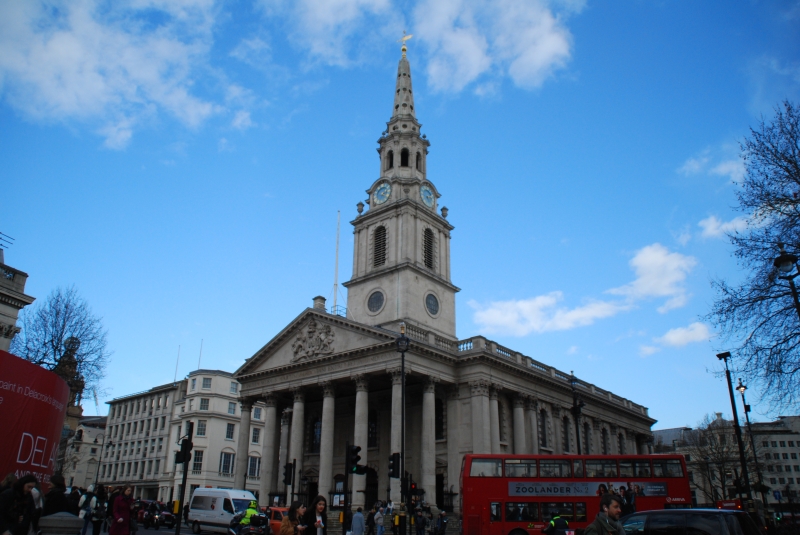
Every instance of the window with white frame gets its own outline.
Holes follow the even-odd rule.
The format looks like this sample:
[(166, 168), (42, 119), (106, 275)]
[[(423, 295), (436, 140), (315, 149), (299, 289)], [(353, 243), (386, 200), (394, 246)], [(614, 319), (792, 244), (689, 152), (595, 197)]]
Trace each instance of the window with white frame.
[(250, 456), (248, 460), (248, 478), (255, 478), (259, 477), (260, 471), (260, 463), (261, 459), (258, 457)]
[(221, 452), (220, 457), (220, 463), (219, 472), (223, 474), (232, 474), (233, 472), (235, 454), (230, 452)]
[(231, 423), (227, 423), (226, 432), (226, 439), (231, 440), (235, 439), (234, 438), (235, 424)]
[(197, 437), (198, 436), (206, 436), (207, 426), (207, 420), (198, 420), (196, 432)]
[(261, 420), (261, 415), (262, 411), (260, 407), (255, 407), (253, 410), (253, 419), (257, 420)]
[(236, 411), (236, 403), (234, 402), (229, 402), (228, 405), (228, 414), (235, 415)]
[(200, 401), (200, 409), (201, 411), (205, 411), (209, 410), (209, 399), (207, 398), (201, 398)]
[(195, 472), (200, 472), (202, 469), (203, 460), (204, 454), (204, 450), (194, 450), (192, 470)]
[(252, 431), (252, 443), (254, 444), (258, 444), (260, 439), (260, 429), (258, 428), (253, 428)]
[(211, 381), (212, 379), (208, 377), (204, 377), (202, 380), (202, 388), (205, 389), (210, 389), (211, 387)]
[(195, 390), (196, 388), (196, 378), (193, 378), (191, 381), (191, 390)]
[(232, 381), (230, 384), (230, 393), (234, 394), (238, 393), (238, 383)]

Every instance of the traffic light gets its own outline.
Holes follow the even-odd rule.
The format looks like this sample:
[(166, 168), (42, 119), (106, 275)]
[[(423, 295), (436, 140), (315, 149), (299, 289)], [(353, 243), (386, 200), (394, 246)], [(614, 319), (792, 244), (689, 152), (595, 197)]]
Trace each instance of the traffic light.
[(389, 458), (389, 478), (400, 478), (400, 453), (392, 453)]
[(356, 445), (350, 445), (348, 450), (347, 461), (347, 466), (352, 474), (366, 474), (366, 467), (358, 464), (361, 459), (359, 452), (361, 451), (361, 447)]
[(294, 466), (293, 463), (288, 463), (284, 465), (284, 474), (283, 483), (288, 486), (288, 485), (292, 485), (293, 477), (294, 469), (293, 471)]
[(181, 443), (181, 447), (180, 451), (176, 452), (175, 457), (175, 464), (188, 463), (191, 459), (191, 451), (193, 447), (193, 443), (188, 439), (183, 439)]
[(416, 495), (417, 493), (417, 486), (416, 482), (412, 481), (410, 485), (410, 494), (412, 495)]

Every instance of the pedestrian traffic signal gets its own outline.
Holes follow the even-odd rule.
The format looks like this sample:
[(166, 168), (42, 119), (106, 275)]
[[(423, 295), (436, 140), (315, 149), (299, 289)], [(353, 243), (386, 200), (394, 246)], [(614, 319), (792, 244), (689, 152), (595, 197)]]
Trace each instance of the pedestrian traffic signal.
[(293, 463), (288, 463), (284, 465), (284, 474), (283, 483), (288, 486), (288, 485), (292, 485), (293, 477), (294, 467)]
[(400, 478), (400, 453), (393, 453), (389, 458), (389, 478)]
[(188, 439), (183, 439), (181, 443), (181, 447), (180, 451), (176, 452), (175, 457), (175, 464), (187, 463), (191, 460), (191, 451), (193, 447), (193, 443)]
[(361, 451), (361, 447), (356, 445), (350, 445), (349, 448), (347, 458), (348, 456), (348, 466), (350, 473), (357, 474), (366, 474), (366, 467), (358, 464), (361, 459), (359, 452)]

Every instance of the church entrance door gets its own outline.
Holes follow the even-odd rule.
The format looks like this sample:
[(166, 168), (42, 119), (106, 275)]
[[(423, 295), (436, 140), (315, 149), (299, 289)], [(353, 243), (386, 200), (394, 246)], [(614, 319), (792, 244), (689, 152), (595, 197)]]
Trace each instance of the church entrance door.
[(378, 473), (373, 469), (367, 466), (365, 497), (365, 506), (368, 511), (377, 501), (378, 499)]

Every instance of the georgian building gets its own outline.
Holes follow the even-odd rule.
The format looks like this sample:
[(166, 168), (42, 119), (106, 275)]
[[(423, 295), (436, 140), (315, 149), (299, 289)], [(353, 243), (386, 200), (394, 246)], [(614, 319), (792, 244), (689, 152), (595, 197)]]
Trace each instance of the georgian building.
[[(394, 345), (403, 324), (411, 343), (405, 356), (406, 388), (406, 467), (430, 504), (442, 505), (447, 492), (459, 493), (458, 479), (463, 455), (470, 452), (558, 454), (584, 452), (595, 454), (648, 453), (653, 420), (645, 407), (587, 382), (575, 380), (562, 371), (481, 336), (458, 338), (455, 328), (455, 300), (458, 289), (451, 280), (450, 242), (454, 228), (440, 199), (442, 194), (426, 171), (430, 143), (416, 118), (411, 72), (404, 48), (398, 67), (391, 118), (378, 141), (379, 178), (368, 185), (368, 209), (359, 201), (354, 221), (354, 259), (345, 315), (325, 311), (325, 299), (320, 296), (234, 373), (241, 386), (240, 399), (242, 407), (234, 488), (244, 488), (251, 445), (244, 439), (253, 427), (251, 409), (255, 403), (264, 404), (263, 434), (259, 485), (262, 504), (268, 495), (282, 492), (332, 495), (343, 482), (346, 442), (361, 446), (362, 463), (367, 465), (367, 475), (353, 475), (352, 507), (373, 503), (377, 498), (400, 500), (399, 480), (388, 478), (389, 455), (401, 450), (401, 356)], [(297, 462), (295, 489), (283, 487), (283, 464)], [(577, 428), (571, 414), (574, 387), (586, 403)]]
[(107, 419), (106, 416), (88, 416), (80, 419), (75, 433), (67, 439), (63, 465), (60, 470), (66, 482), (67, 486), (85, 488), (97, 482), (105, 429)]

